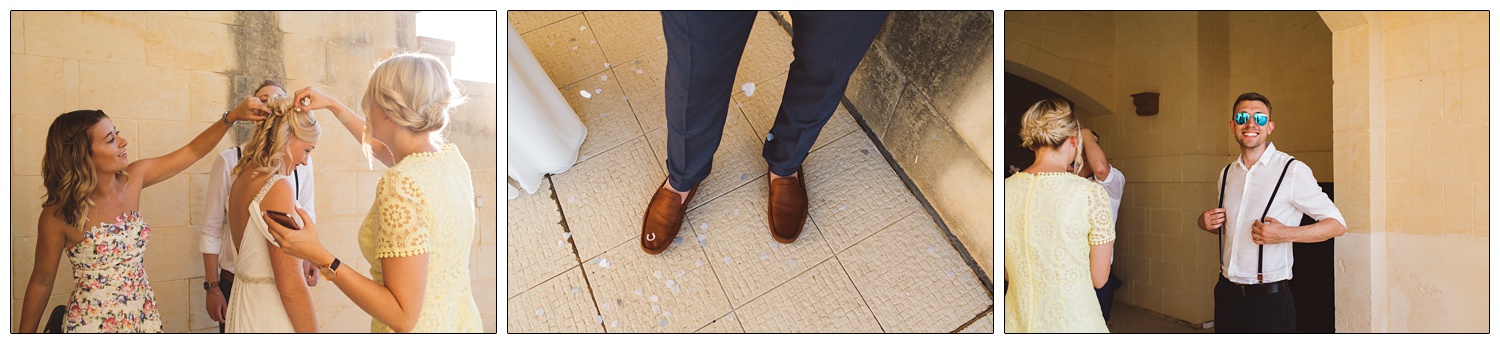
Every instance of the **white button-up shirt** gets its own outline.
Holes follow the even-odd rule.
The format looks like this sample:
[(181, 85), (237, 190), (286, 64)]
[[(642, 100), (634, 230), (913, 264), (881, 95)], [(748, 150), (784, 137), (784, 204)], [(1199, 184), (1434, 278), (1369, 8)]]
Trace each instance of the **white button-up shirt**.
[[(1121, 205), (1125, 182), (1125, 178), (1122, 173), (1111, 165), (1109, 165), (1110, 172), (1108, 176), (1105, 180), (1097, 180), (1097, 174), (1089, 178), (1105, 188), (1110, 199), (1115, 223), (1118, 227), (1119, 210)], [(1112, 252), (1110, 263), (1113, 263), (1114, 254)], [(1117, 230), (1116, 244), (1118, 242), (1118, 232)]]
[[(236, 148), (232, 147), (221, 152), (211, 166), (208, 184), (206, 189), (204, 214), (205, 218), (199, 227), (200, 233), (200, 252), (204, 254), (219, 254), (218, 261), (221, 270), (235, 272), (236, 251), (230, 240), (222, 240), (226, 237), (232, 238), (226, 225), (227, 197), (233, 181), (232, 169), (237, 165), (239, 156)], [(312, 220), (316, 221), (314, 206), (312, 160), (310, 156), (307, 165), (298, 167), (294, 172), (295, 177), (288, 177), (296, 189), (297, 202)]]
[[(1257, 264), (1258, 246), (1252, 239), (1252, 223), (1263, 213), (1284, 167), (1294, 157), (1275, 149), (1274, 144), (1267, 143), (1268, 147), (1257, 162), (1251, 166), (1244, 165), (1243, 155), (1230, 165), (1226, 180), (1220, 180), (1225, 185), (1223, 198), (1226, 215), (1222, 271), (1227, 279), (1238, 284), (1257, 284)], [(1288, 226), (1297, 226), (1304, 214), (1320, 221), (1327, 218), (1334, 218), (1347, 226), (1345, 219), (1317, 183), (1310, 168), (1300, 160), (1291, 164), (1267, 215)], [(1293, 275), (1293, 243), (1265, 244), (1263, 260), (1264, 283), (1291, 279)]]

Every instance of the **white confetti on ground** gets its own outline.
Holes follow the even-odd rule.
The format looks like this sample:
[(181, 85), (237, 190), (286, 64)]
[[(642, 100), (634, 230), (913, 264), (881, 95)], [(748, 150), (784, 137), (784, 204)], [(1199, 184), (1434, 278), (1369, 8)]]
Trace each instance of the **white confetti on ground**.
[(542, 316), (546, 313), (545, 312), (543, 308), (538, 308), (535, 312), (536, 315), (538, 316)]
[(680, 293), (681, 291), (680, 285), (673, 285), (675, 286), (671, 286), (672, 291), (675, 293)]
[(679, 270), (677, 274), (678, 277), (681, 277), (685, 275), (685, 271), (681, 270)]
[(733, 312), (726, 317), (727, 319), (733, 321), (734, 319), (734, 317)]
[(791, 266), (796, 266), (799, 264), (799, 260), (797, 259), (791, 259), (789, 262)]
[(597, 43), (597, 41), (595, 40), (590, 40), (589, 44), (592, 45), (598, 44)]
[(601, 267), (605, 268), (609, 268), (609, 262), (605, 259), (601, 258), (599, 264)]
[(563, 234), (564, 240), (565, 240), (569, 239), (571, 236), (571, 232), (564, 232), (564, 236)]
[(609, 115), (606, 113), (600, 113), (599, 117), (600, 116), (602, 118), (606, 117)]
[(582, 31), (586, 30), (588, 28), (585, 26), (580, 26), (579, 30)]
[[(702, 234), (697, 234), (697, 239), (700, 241), (705, 241), (707, 237), (706, 235)], [(706, 223), (703, 228), (707, 229), (706, 228)]]
[(933, 245), (929, 244), (927, 248), (927, 251), (930, 253), (935, 253), (936, 249), (937, 248)]
[(659, 300), (658, 296), (654, 295), (650, 296), (649, 300), (654, 303), (659, 301)]
[(659, 270), (657, 270), (653, 272), (652, 276), (660, 280), (662, 277), (662, 272)]
[(701, 223), (699, 227), (701, 229), (708, 229), (709, 225), (705, 223)]
[(732, 263), (732, 261), (731, 257), (724, 257), (724, 259), (723, 259), (726, 264)]
[(663, 318), (661, 319), (660, 320), (660, 327), (666, 327), (668, 323), (668, 320), (664, 318)]
[(660, 307), (657, 305), (651, 305), (653, 314), (660, 314)]
[(766, 141), (770, 141), (774, 139), (774, 135), (772, 133), (768, 133), (766, 136)]
[(695, 266), (699, 267), (703, 266), (704, 262), (700, 259), (695, 261)]
[(578, 46), (575, 46), (571, 47), (572, 52), (573, 51), (577, 51), (578, 50)]
[(740, 213), (740, 209), (734, 209), (733, 212), (734, 215), (738, 215)]
[(658, 35), (656, 38), (656, 40), (663, 40), (664, 37), (662, 35)]
[(606, 62), (605, 64), (604, 62), (604, 68), (610, 68), (611, 64)]
[(955, 274), (953, 270), (951, 269), (947, 269), (946, 271), (946, 275), (950, 278), (956, 277), (955, 276)]
[(747, 97), (752, 97), (755, 90), (755, 84), (753, 83), (746, 83), (742, 85), (741, 89), (745, 92)]
[(643, 69), (638, 69), (634, 71), (637, 73), (635, 74), (643, 74)]
[(920, 156), (916, 156), (914, 159), (914, 163), (919, 162), (920, 158)]
[(577, 203), (577, 201), (575, 196), (569, 196), (569, 200), (568, 198), (569, 203)]
[(742, 173), (741, 178), (741, 180), (748, 180), (748, 174)]
[(605, 317), (601, 315), (597, 315), (596, 318), (596, 324), (603, 324), (604, 318)]
[(761, 260), (765, 261), (770, 259), (770, 255), (768, 253), (764, 253), (764, 251), (761, 256)]
[(662, 314), (664, 317), (671, 316), (672, 313), (669, 311), (663, 310)]
[(665, 283), (667, 287), (670, 287), (676, 284), (676, 283), (674, 280), (668, 279)]
[(579, 294), (581, 289), (578, 287), (574, 287), (571, 289), (571, 293), (577, 295), (575, 294)]
[(565, 246), (565, 242), (563, 241), (558, 241), (556, 247), (558, 248), (562, 248)]
[(775, 249), (779, 249), (779, 243), (775, 242), (770, 242), (772, 243), (768, 243), (768, 246), (774, 250)]
[(839, 211), (840, 209), (841, 211), (846, 209), (847, 207), (847, 205), (842, 205), (839, 207)]
[(607, 302), (601, 304), (603, 310), (607, 311), (611, 309), (611, 304)]
[(633, 292), (638, 296), (642, 296), (643, 294), (643, 289), (638, 288)]
[(608, 79), (608, 75), (606, 74), (601, 74), (600, 76), (600, 80), (603, 81), (609, 80)]
[(618, 325), (618, 321), (616, 320), (612, 320), (610, 324), (610, 327), (617, 327)]
[(595, 94), (602, 94), (602, 89), (598, 88), (597, 87), (594, 91)]
[(629, 99), (628, 96), (622, 96), (622, 100), (627, 100)]
[(681, 237), (677, 237), (675, 238), (674, 239), (674, 244), (681, 244), (682, 240), (682, 238)]
[(579, 92), (581, 96), (587, 99), (590, 98), (592, 98), (593, 95), (588, 92), (587, 90), (580, 90)]

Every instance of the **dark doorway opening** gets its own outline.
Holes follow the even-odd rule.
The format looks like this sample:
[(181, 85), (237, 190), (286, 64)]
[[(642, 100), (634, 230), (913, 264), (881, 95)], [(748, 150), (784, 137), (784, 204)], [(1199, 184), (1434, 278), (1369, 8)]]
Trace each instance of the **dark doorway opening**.
[[(1006, 72), (1004, 76), (1005, 93), (1004, 108), (1005, 131), (1003, 135), (1004, 151), (1005, 178), (1013, 174), (1009, 171), (1011, 166), (1024, 170), (1032, 164), (1035, 158), (1035, 153), (1021, 146), (1019, 132), (1021, 128), (1021, 119), (1027, 109), (1040, 100), (1051, 98), (1066, 98), (1047, 88), (1017, 75)], [(1074, 106), (1074, 111), (1076, 116), (1078, 109), (1071, 99), (1067, 101)]]
[[(1297, 316), (1296, 333), (1334, 333), (1334, 256), (1335, 238), (1320, 243), (1294, 243), (1294, 251), (1293, 278), (1290, 283), (1293, 293)], [(1317, 183), (1330, 199), (1334, 199), (1334, 183), (1321, 183)], [(1305, 214), (1300, 225), (1307, 225), (1317, 222)]]

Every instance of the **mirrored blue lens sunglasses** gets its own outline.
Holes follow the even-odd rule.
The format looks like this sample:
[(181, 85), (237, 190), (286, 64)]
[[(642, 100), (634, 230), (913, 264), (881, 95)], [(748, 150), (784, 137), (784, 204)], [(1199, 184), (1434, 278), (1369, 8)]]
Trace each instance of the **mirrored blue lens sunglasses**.
[[(1233, 114), (1232, 118), (1237, 125), (1242, 125), (1251, 119), (1252, 115), (1246, 112), (1241, 112)], [(1262, 113), (1254, 113), (1253, 116), (1255, 123), (1260, 126), (1266, 126), (1269, 120), (1269, 115)]]

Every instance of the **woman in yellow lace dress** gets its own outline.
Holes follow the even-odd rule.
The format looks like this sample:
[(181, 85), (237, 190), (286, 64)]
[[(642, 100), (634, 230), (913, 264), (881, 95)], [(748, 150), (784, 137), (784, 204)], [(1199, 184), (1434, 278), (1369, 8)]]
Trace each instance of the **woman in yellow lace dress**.
[(1034, 104), (1023, 116), (1021, 134), (1024, 146), (1036, 152), (1036, 162), (1028, 168), (1006, 179), (1005, 277), (1009, 285), (1005, 294), (1006, 332), (1108, 332), (1094, 289), (1102, 286), (1107, 278), (1114, 237), (1114, 229), (1109, 196), (1100, 185), (1073, 174), (1070, 170), (1079, 155), (1077, 136), (1081, 127), (1065, 100), (1047, 99)]
[(469, 257), (474, 238), (475, 214), (474, 196), (469, 167), (454, 144), (443, 142), (441, 133), (449, 121), (449, 111), (463, 102), (445, 66), (436, 58), (423, 54), (399, 54), (380, 63), (374, 70), (361, 103), (369, 119), (367, 123), (337, 100), (310, 87), (294, 92), (303, 112), (328, 108), (353, 133), (363, 142), (372, 158), (390, 167), (377, 182), (375, 200), (359, 231), (359, 242), (363, 257), (371, 264), (369, 280), (352, 269), (338, 268), (343, 264), (318, 242), (315, 226), (301, 209), (297, 210), (306, 225), (299, 230), (288, 229), (265, 217), (273, 235), (283, 251), (319, 265), (324, 278), (330, 280), (361, 309), (372, 316), (371, 332), (483, 332), (483, 323), (471, 289)]

